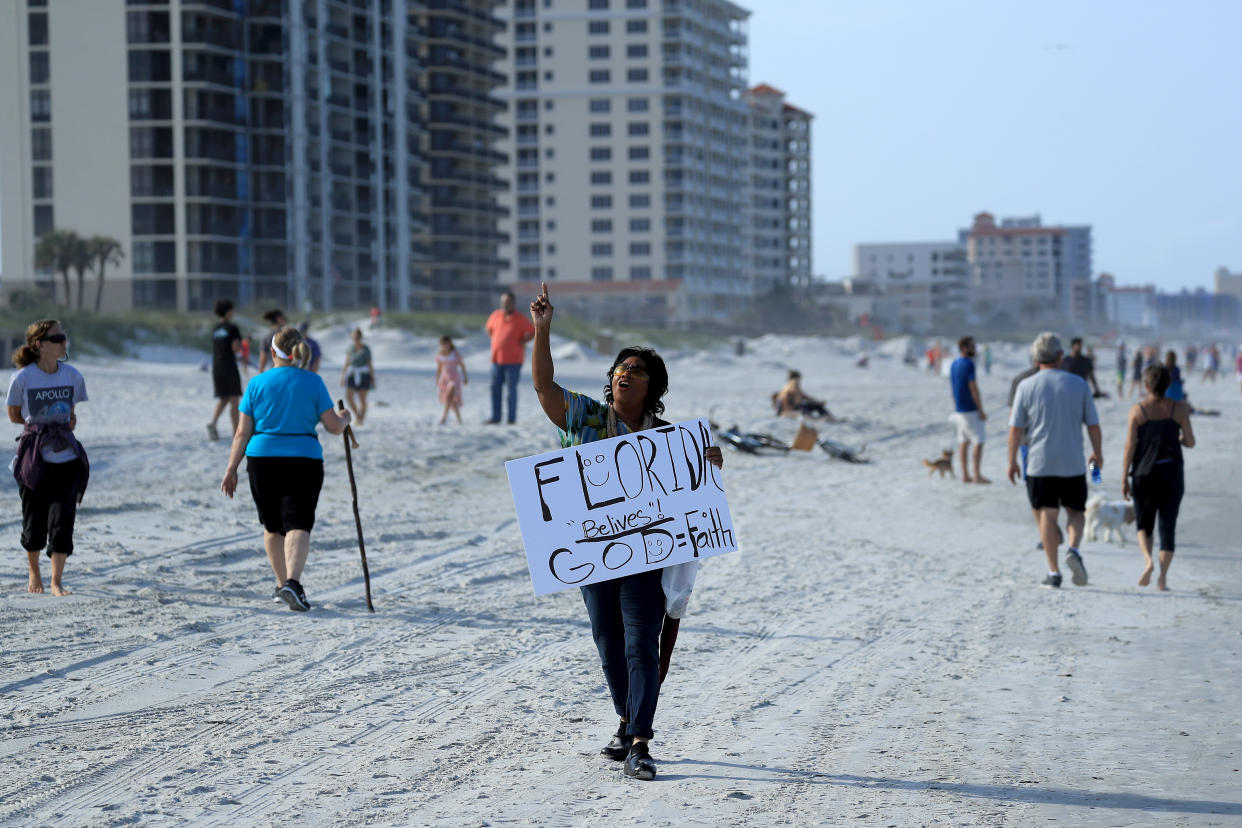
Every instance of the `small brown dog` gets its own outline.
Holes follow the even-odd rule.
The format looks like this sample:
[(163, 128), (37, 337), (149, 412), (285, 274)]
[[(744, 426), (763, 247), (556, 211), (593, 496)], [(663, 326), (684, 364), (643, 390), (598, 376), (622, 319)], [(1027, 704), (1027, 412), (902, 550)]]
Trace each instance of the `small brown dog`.
[(924, 459), (923, 463), (929, 470), (928, 477), (932, 476), (938, 470), (942, 478), (947, 474), (952, 476), (953, 472), (952, 463), (952, 450), (945, 450), (940, 458), (933, 461)]

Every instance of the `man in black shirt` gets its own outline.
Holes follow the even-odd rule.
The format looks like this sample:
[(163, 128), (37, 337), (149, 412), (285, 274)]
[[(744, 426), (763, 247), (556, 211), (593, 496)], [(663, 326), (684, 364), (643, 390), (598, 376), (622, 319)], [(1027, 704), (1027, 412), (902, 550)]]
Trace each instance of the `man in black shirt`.
[(1094, 395), (1098, 397), (1102, 395), (1100, 391), (1094, 375), (1094, 364), (1092, 359), (1082, 353), (1083, 341), (1081, 337), (1076, 337), (1071, 340), (1071, 352), (1063, 360), (1063, 369), (1082, 378), (1089, 383)]
[(239, 420), (238, 404), (242, 393), (240, 375), (236, 364), (242, 338), (239, 330), (233, 323), (234, 307), (231, 301), (222, 299), (215, 303), (214, 310), (220, 321), (212, 331), (212, 375), (216, 404), (207, 429), (210, 439), (219, 440), (217, 422), (225, 407), (229, 406), (232, 431), (236, 431)]

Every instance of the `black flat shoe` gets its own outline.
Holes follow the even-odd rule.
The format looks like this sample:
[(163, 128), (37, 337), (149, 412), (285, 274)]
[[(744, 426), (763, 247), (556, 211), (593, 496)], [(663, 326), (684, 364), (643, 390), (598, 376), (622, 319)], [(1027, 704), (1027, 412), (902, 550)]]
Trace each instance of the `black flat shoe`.
[(601, 754), (615, 761), (623, 761), (627, 758), (633, 739), (626, 733), (627, 723), (622, 720), (617, 731), (610, 740), (601, 750)]
[(656, 766), (650, 755), (646, 742), (636, 741), (631, 747), (623, 768), (624, 775), (646, 781), (654, 780), (656, 773)]

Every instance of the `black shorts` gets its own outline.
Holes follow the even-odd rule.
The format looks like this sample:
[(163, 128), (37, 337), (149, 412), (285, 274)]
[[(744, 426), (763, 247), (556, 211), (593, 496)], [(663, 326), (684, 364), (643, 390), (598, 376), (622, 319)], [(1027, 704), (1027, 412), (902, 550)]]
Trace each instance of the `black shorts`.
[(322, 460), (302, 457), (247, 457), (247, 469), (251, 493), (258, 510), (260, 522), (268, 532), (282, 535), (293, 530), (312, 531), (315, 520), (315, 513), (324, 475)]
[(352, 369), (347, 375), (347, 382), (346, 386), (348, 389), (369, 391), (373, 387), (372, 377), (369, 371), (360, 372), (357, 377)]
[(212, 378), (213, 376), (214, 398), (223, 399), (242, 396), (242, 392), (240, 375), (235, 361), (225, 365), (213, 367)]
[(73, 532), (76, 515), (77, 498), (82, 472), (82, 464), (76, 460), (63, 463), (44, 463), (37, 488), (32, 490), (18, 484), (22, 508), (22, 522), (21, 545), (26, 551), (37, 551), (46, 547), (48, 557), (55, 553), (68, 555), (73, 553)]
[(1029, 476), (1025, 479), (1030, 504), (1033, 509), (1065, 507), (1066, 509), (1080, 512), (1085, 511), (1088, 492), (1086, 474), (1071, 477)]

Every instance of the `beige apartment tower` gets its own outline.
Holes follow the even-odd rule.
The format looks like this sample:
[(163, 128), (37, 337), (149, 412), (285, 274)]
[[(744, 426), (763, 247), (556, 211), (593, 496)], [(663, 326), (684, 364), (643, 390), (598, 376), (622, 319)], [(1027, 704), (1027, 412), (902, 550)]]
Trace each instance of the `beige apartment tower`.
[(507, 90), (510, 137), (499, 149), (511, 159), (502, 176), (514, 184), (505, 202), (511, 213), (501, 226), (511, 240), (500, 249), (512, 266), (506, 277), (529, 291), (545, 280), (561, 304), (597, 318), (682, 322), (726, 319), (744, 308), (755, 294), (747, 203), (751, 113), (744, 99), (748, 11), (727, 0), (512, 0), (505, 43), (510, 55), (501, 70), (513, 79)]

